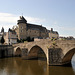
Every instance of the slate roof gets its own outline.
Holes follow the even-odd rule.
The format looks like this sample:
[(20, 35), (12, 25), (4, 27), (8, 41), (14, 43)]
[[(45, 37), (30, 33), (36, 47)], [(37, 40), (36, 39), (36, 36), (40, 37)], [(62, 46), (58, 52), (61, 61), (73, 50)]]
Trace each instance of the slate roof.
[(27, 29), (36, 30), (42, 30), (40, 31), (45, 32), (46, 28), (41, 26), (42, 25), (39, 25), (27, 23)]
[(21, 18), (17, 21), (19, 25), (20, 22), (21, 23), (27, 23), (27, 20), (22, 16), (19, 17)]
[(33, 30), (37, 30), (43, 32), (45, 32), (47, 29), (41, 25), (39, 25), (27, 23), (27, 20), (22, 16), (21, 15), (19, 21), (18, 19), (18, 24), (21, 23), (26, 23), (27, 25), (27, 31), (29, 29)]
[(9, 31), (12, 32), (14, 34), (16, 34), (15, 30), (13, 30), (9, 28), (8, 33)]
[(49, 32), (54, 34), (58, 34), (58, 32), (56, 31), (52, 31), (50, 30)]

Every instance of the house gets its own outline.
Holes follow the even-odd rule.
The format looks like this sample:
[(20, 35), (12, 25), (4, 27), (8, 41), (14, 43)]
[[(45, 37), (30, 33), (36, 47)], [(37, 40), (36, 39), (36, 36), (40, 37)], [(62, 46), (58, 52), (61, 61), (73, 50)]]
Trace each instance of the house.
[(8, 32), (6, 32), (4, 36), (5, 42), (7, 44), (11, 45), (17, 43), (17, 36), (15, 31), (9, 28)]
[(52, 29), (48, 31), (50, 40), (52, 38), (58, 39), (59, 37), (59, 35), (57, 31), (53, 31), (53, 28), (50, 28)]

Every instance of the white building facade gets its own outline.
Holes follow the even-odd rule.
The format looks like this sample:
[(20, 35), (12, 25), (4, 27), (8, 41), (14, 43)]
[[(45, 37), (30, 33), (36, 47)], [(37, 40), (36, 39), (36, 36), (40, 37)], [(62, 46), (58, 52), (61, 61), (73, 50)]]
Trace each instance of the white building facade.
[(7, 31), (4, 37), (6, 45), (7, 44), (11, 45), (17, 43), (17, 36), (15, 31), (10, 29), (9, 27), (8, 33)]

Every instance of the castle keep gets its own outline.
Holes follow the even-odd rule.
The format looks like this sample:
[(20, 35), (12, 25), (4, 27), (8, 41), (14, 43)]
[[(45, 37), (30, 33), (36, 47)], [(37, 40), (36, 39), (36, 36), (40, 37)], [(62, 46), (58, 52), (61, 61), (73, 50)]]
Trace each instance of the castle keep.
[(34, 38), (47, 38), (48, 36), (48, 32), (46, 28), (41, 25), (38, 25), (27, 23), (27, 20), (22, 16), (20, 16), (20, 18), (17, 22), (18, 27), (14, 30), (17, 32), (18, 38), (19, 39), (26, 39), (27, 37)]

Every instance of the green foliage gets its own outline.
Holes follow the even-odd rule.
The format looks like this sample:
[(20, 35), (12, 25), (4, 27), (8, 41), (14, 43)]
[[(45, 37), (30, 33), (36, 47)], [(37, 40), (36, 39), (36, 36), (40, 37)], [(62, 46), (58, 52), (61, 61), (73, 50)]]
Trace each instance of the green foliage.
[(58, 40), (55, 38), (51, 38), (51, 42), (52, 41)]
[(56, 45), (55, 41), (53, 41), (53, 45)]
[(49, 46), (46, 47), (49, 48)]
[(62, 38), (62, 40), (67, 40), (63, 38)]
[(20, 43), (22, 41), (18, 39), (17, 38), (17, 42)]
[(34, 41), (34, 39), (33, 37), (31, 41)]
[(27, 41), (24, 39), (19, 40), (22, 42)]
[(53, 41), (53, 38), (51, 38), (51, 41)]
[(25, 44), (27, 41), (24, 41)]
[(34, 38), (31, 39), (30, 37), (26, 37), (28, 38), (25, 40), (29, 42), (34, 41)]
[(29, 37), (28, 36), (26, 40), (29, 42), (31, 41), (31, 38)]
[(3, 36), (2, 35), (0, 43), (1, 42), (3, 45), (5, 41)]
[(55, 41), (57, 39), (55, 38), (52, 40)]
[(23, 41), (23, 43), (28, 41), (29, 42), (34, 41), (34, 38), (30, 39), (32, 38), (28, 37), (25, 39), (19, 39), (21, 40), (17, 39), (18, 44), (19, 43), (22, 43)]

